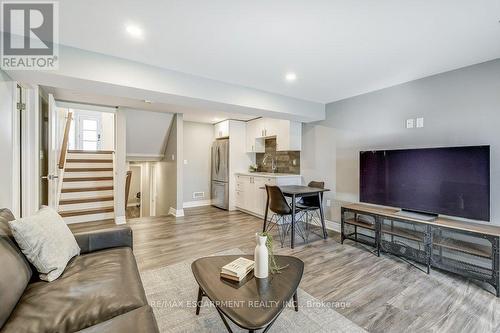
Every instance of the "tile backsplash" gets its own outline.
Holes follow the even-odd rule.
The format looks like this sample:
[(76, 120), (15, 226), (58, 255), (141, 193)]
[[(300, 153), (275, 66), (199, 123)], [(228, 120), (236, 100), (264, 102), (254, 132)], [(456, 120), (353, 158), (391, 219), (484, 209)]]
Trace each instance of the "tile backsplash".
[(272, 172), (272, 164), (270, 159), (266, 160), (266, 165), (263, 165), (262, 161), (263, 161), (265, 154), (270, 154), (277, 163), (277, 168), (276, 172), (281, 173), (300, 174), (300, 151), (276, 151), (276, 138), (266, 138), (265, 141), (265, 153), (256, 153), (256, 163), (258, 167), (258, 171), (263, 172)]

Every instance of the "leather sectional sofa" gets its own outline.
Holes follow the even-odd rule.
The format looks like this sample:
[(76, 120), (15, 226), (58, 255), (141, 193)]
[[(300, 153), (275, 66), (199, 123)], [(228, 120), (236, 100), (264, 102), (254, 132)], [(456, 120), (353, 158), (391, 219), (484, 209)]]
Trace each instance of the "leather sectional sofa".
[(74, 258), (69, 262), (64, 273), (55, 281), (49, 283), (38, 280), (38, 274), (25, 258), (12, 237), (7, 222), (14, 219), (11, 212), (6, 209), (0, 209), (0, 332), (84, 332), (158, 332), (158, 328), (151, 308), (147, 302), (132, 249), (132, 230), (127, 227), (118, 227), (101, 231), (74, 234), (81, 249), (81, 255)]

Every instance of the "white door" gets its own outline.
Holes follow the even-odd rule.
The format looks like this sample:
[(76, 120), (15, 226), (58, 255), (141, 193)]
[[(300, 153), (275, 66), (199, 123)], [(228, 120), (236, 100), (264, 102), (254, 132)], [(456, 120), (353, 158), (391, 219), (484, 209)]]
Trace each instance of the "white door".
[(42, 175), (42, 178), (48, 182), (48, 205), (54, 209), (57, 209), (58, 179), (59, 175), (58, 162), (59, 157), (58, 148), (59, 150), (57, 137), (60, 133), (60, 121), (59, 116), (53, 95), (49, 93), (48, 100), (48, 171), (47, 175)]
[(101, 134), (102, 136), (101, 117), (99, 116), (79, 115), (77, 121), (76, 131), (77, 135), (77, 149), (82, 150), (91, 151), (95, 151), (100, 150), (101, 146)]

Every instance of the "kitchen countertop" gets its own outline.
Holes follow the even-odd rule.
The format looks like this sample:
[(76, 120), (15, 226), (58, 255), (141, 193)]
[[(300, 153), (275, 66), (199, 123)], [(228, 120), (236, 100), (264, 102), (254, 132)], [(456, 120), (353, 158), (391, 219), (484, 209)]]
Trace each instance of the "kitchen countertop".
[(301, 177), (301, 175), (300, 174), (280, 173), (259, 172), (258, 172), (237, 172), (234, 174), (239, 175), (247, 176), (264, 177), (269, 177), (273, 178), (282, 177)]

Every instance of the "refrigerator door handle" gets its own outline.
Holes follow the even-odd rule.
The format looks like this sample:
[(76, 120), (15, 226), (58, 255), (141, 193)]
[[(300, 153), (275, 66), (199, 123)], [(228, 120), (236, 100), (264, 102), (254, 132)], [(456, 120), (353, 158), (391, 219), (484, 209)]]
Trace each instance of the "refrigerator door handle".
[(219, 174), (220, 168), (220, 148), (218, 145), (217, 150), (217, 158), (216, 169), (216, 173)]

